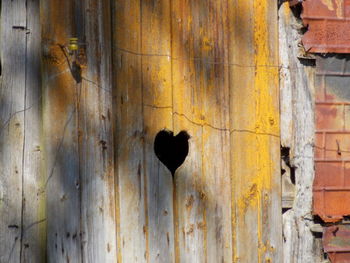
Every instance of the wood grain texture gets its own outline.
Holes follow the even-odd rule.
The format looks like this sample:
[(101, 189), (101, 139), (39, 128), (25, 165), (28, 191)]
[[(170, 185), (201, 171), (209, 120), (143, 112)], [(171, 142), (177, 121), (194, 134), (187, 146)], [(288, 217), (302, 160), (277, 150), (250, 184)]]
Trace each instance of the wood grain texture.
[[(199, 23), (201, 7), (203, 7), (203, 3), (193, 1), (189, 2), (180, 0), (172, 2), (172, 9), (173, 13), (172, 22), (172, 38), (173, 74), (173, 97), (174, 129), (176, 133), (181, 130), (186, 130), (191, 137), (189, 141), (189, 154), (183, 165), (179, 168), (176, 174), (176, 182), (177, 194), (176, 198), (178, 227), (175, 231), (177, 231), (177, 246), (176, 262), (205, 262), (206, 258), (206, 216), (205, 212), (206, 202), (204, 190), (205, 182), (203, 171), (203, 158), (202, 154), (203, 136), (203, 126), (200, 124), (204, 117), (202, 113), (203, 101), (203, 91), (204, 87), (201, 83), (201, 77), (202, 67), (200, 53), (200, 44)], [(197, 60), (193, 59), (196, 57), (200, 58)]]
[(254, 0), (256, 1), (235, 1), (235, 10), (233, 30), (235, 38), (232, 47), (232, 56), (233, 72), (231, 82), (231, 123), (232, 165), (235, 212), (234, 224), (236, 236), (234, 240), (235, 262), (256, 262), (273, 261), (280, 262), (282, 255), (281, 247), (282, 243), (281, 227), (282, 223), (280, 197), (279, 133), (278, 74), (278, 68), (276, 6), (266, 1)]
[(194, 84), (200, 88), (202, 105), (200, 118), (194, 119), (202, 128), (202, 144), (199, 152), (202, 156), (202, 167), (201, 190), (200, 194), (204, 205), (204, 225), (196, 223), (198, 228), (202, 227), (205, 234), (205, 241), (204, 245), (206, 262), (232, 262), (231, 229), (231, 206), (230, 169), (230, 149), (229, 114), (230, 106), (229, 85), (228, 42), (230, 35), (228, 34), (229, 10), (227, 1), (203, 1), (199, 5), (195, 5), (191, 12), (197, 21), (192, 25), (194, 36), (194, 57), (200, 58), (196, 64), (195, 73), (200, 81)]
[(21, 262), (46, 262), (46, 232), (45, 195), (38, 194), (45, 184), (45, 175), (42, 170), (43, 158), (42, 131), (42, 112), (41, 73), (41, 35), (40, 12), (40, 0), (26, 1), (26, 23), (27, 31), (23, 33), (26, 34), (26, 84), (25, 107), (26, 111), (24, 112), (25, 120), (25, 142), (23, 152), (24, 157), (23, 178), (23, 225)]
[(87, 0), (82, 2), (77, 18), (81, 14), (82, 26), (77, 34), (80, 40), (85, 42), (87, 46), (81, 46), (87, 59), (77, 59), (83, 68), (82, 74), (81, 97), (79, 101), (79, 125), (78, 129), (79, 137), (79, 166), (81, 190), (81, 210), (82, 250), (83, 262), (114, 262), (116, 258), (116, 236), (115, 213), (114, 174), (114, 144), (112, 128), (112, 84), (111, 19), (110, 0), (96, 1)]
[(171, 28), (170, 1), (161, 1), (153, 0), (149, 1), (141, 1), (141, 22), (142, 40), (141, 53), (148, 54), (141, 57), (142, 85), (142, 92), (143, 96), (142, 103), (143, 108), (144, 144), (144, 175), (147, 188), (145, 192), (147, 224), (148, 248), (147, 258), (148, 262), (174, 262), (175, 257), (174, 238), (174, 234), (172, 190), (172, 177), (170, 171), (159, 161), (154, 152), (154, 140), (157, 133), (164, 128), (171, 130), (173, 129), (172, 113), (172, 88), (171, 45)]
[(47, 244), (47, 258), (53, 262), (63, 262), (70, 261), (81, 262), (82, 258), (81, 250), (83, 234), (81, 230), (81, 189), (82, 185), (79, 168), (78, 125), (78, 112), (77, 108), (80, 98), (81, 84), (77, 85), (70, 70), (67, 52), (64, 48), (67, 44), (69, 38), (77, 34), (77, 23), (74, 12), (75, 8), (74, 3), (70, 1), (41, 1), (41, 15), (43, 50), (43, 136), (45, 162), (44, 171), (47, 176), (46, 182), (40, 194), (46, 196)]
[[(1, 34), (0, 124), (12, 117), (5, 129), (0, 129), (0, 215), (0, 262), (195, 262), (282, 262), (282, 227), (280, 182), (279, 89), (278, 85), (277, 14), (276, 4), (265, 0), (143, 1), (100, 0), (58, 1), (28, 1), (13, 0), (2, 2)], [(164, 128), (173, 130), (175, 135), (183, 129), (191, 135), (189, 155), (174, 176), (176, 189), (174, 196), (171, 173), (154, 155), (153, 143), (156, 134)], [(79, 37), (79, 51), (69, 55), (67, 47), (69, 37)], [(81, 80), (72, 66), (74, 62), (82, 68)], [(32, 104), (29, 110), (21, 111)]]
[(23, 220), (24, 198), (23, 194), (24, 164), (23, 154), (25, 139), (25, 118), (23, 110), (25, 106), (26, 82), (26, 37), (25, 30), (13, 28), (15, 26), (26, 27), (26, 10), (25, 1), (17, 0), (13, 1), (3, 1), (1, 7), (1, 56), (2, 69), (0, 99), (0, 213), (1, 217), (0, 230), (0, 262), (21, 262), (21, 245), (23, 230)]
[[(138, 143), (133, 153), (119, 150), (118, 154), (119, 228), (123, 233), (123, 195), (125, 186), (121, 174), (131, 174), (128, 167), (136, 170), (136, 164), (128, 164), (124, 156), (140, 161), (139, 170), (146, 173), (130, 185), (139, 186), (137, 192), (145, 201), (145, 220), (138, 221), (132, 231), (139, 229), (146, 223), (145, 240), (141, 247), (146, 249), (145, 259), (152, 262), (161, 258), (172, 262), (171, 254), (155, 253), (165, 246), (158, 243), (164, 236), (164, 231), (172, 228), (168, 221), (162, 217), (162, 208), (170, 207), (168, 194), (171, 190), (169, 182), (161, 176), (166, 170), (152, 155), (152, 138), (159, 129), (173, 127), (175, 134), (184, 129), (191, 135), (189, 155), (176, 174), (176, 207), (174, 236), (175, 252), (175, 262), (252, 261), (281, 260), (281, 230), (279, 166), (278, 74), (276, 7), (261, 1), (215, 1), (189, 2), (180, 0), (171, 2), (170, 9), (171, 25), (169, 29), (168, 2), (143, 1), (139, 7), (137, 3), (116, 3), (117, 53), (115, 64), (118, 68), (117, 84), (118, 125), (131, 127), (141, 122), (145, 144)], [(117, 126), (118, 140), (124, 145), (128, 140), (128, 133)], [(132, 247), (140, 243), (140, 235), (132, 240)], [(129, 253), (121, 246), (120, 259)], [(135, 213), (142, 219), (142, 210), (138, 207)], [(125, 97), (135, 107), (125, 105)], [(168, 114), (172, 106), (173, 124)], [(160, 227), (155, 231), (154, 217)], [(168, 84), (171, 73), (172, 89)], [(140, 119), (139, 104), (143, 106)], [(168, 72), (170, 58), (172, 72)], [(131, 85), (135, 93), (128, 92)], [(145, 183), (148, 191), (142, 192)], [(169, 41), (171, 41), (171, 53), (169, 53)], [(164, 197), (161, 204), (158, 196)], [(144, 146), (142, 154), (138, 148)], [(256, 156), (256, 152), (262, 152), (261, 156)], [(121, 245), (124, 237), (120, 234)], [(172, 90), (172, 98), (168, 94)], [(230, 209), (232, 203), (234, 210)]]
[(312, 190), (314, 175), (314, 152), (313, 148), (314, 134), (314, 68), (309, 66), (303, 65), (298, 58), (299, 53), (299, 49), (298, 45), (302, 39), (298, 29), (302, 26), (300, 21), (296, 18), (290, 9), (288, 3), (284, 3), (279, 10), (279, 20), (280, 36), (279, 40), (280, 52), (279, 52), (282, 69), (280, 73), (281, 96), (281, 121), (283, 124), (281, 128), (282, 146), (290, 148), (290, 160), (291, 164), (295, 169), (295, 191), (293, 207), (283, 215), (283, 233), (285, 241), (283, 245), (284, 253), (284, 262), (288, 263), (295, 262), (323, 262), (322, 252), (316, 248), (317, 241), (310, 230), (312, 223)]
[(147, 262), (148, 255), (147, 244), (148, 239), (146, 222), (147, 220), (145, 208), (146, 204), (145, 195), (145, 184), (144, 147), (145, 133), (143, 123), (142, 88), (141, 55), (137, 55), (141, 53), (141, 10), (140, 1), (133, 0), (131, 1), (116, 1), (114, 6), (115, 12), (115, 18), (113, 24), (115, 30), (113, 51), (114, 49), (115, 81), (116, 85), (115, 90), (115, 99), (114, 103), (115, 107), (116, 125), (116, 160), (117, 194), (118, 254), (118, 260), (121, 262)]
[[(259, 89), (259, 110), (260, 132), (268, 134), (261, 137), (263, 138), (259, 144), (261, 151), (267, 155), (267, 158), (261, 157), (259, 164), (259, 169), (262, 175), (267, 174), (267, 182), (263, 183), (262, 200), (260, 210), (260, 219), (262, 222), (262, 228), (260, 249), (261, 261), (269, 261), (281, 262), (283, 259), (282, 239), (281, 192), (280, 139), (280, 124), (279, 77), (278, 31), (278, 14), (277, 5), (270, 1), (259, 0), (255, 2), (255, 41), (256, 63), (258, 67), (256, 78), (256, 85)], [(264, 69), (258, 65), (266, 65)]]
[[(234, 203), (235, 215), (233, 219), (235, 237), (234, 240), (234, 262), (256, 262), (258, 258), (258, 236), (257, 209), (256, 204), (257, 196), (257, 185), (253, 183), (254, 177), (256, 173), (256, 160), (255, 153), (258, 150), (255, 145), (256, 138), (254, 132), (250, 133), (247, 131), (254, 131), (256, 121), (255, 98), (256, 94), (254, 90), (254, 67), (249, 67), (253, 62), (254, 57), (253, 36), (253, 28), (252, 23), (254, 15), (253, 1), (235, 1), (233, 28), (235, 38), (231, 39), (232, 43), (232, 49), (230, 53), (232, 57), (232, 62), (243, 66), (237, 66), (233, 65), (230, 84), (231, 101), (230, 105), (231, 109), (230, 113), (231, 123), (231, 145), (234, 145), (231, 150), (231, 164), (233, 183), (232, 187)], [(254, 202), (255, 207), (249, 207), (250, 202)], [(247, 246), (251, 247), (250, 251), (245, 250)], [(242, 202), (242, 196), (248, 201)], [(243, 204), (240, 208), (238, 204), (239, 201)], [(244, 104), (240, 103), (244, 100)]]

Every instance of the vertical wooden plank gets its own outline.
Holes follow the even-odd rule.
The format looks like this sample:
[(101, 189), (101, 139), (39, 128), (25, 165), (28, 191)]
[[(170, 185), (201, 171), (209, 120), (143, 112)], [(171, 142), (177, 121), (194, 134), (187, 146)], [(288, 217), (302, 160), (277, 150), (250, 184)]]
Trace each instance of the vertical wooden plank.
[[(209, 55), (209, 62), (211, 62), (210, 77), (208, 80), (208, 91), (205, 92), (205, 102), (204, 106), (207, 123), (204, 131), (209, 130), (203, 134), (206, 134), (203, 152), (206, 158), (203, 161), (208, 172), (206, 174), (207, 187), (209, 191), (209, 196), (212, 200), (208, 205), (215, 208), (207, 212), (208, 246), (208, 262), (216, 261), (229, 262), (235, 262), (235, 249), (233, 245), (237, 237), (234, 230), (236, 213), (234, 207), (236, 201), (232, 192), (232, 185), (234, 182), (231, 166), (231, 149), (236, 146), (236, 141), (231, 139), (230, 111), (231, 97), (231, 89), (236, 83), (232, 81), (232, 60), (231, 56), (235, 56), (236, 52), (232, 51), (235, 45), (240, 44), (240, 40), (234, 35), (234, 30), (241, 30), (243, 34), (246, 29), (243, 24), (238, 27), (234, 24), (234, 20), (239, 18), (239, 13), (234, 14), (235, 2), (230, 0), (228, 1), (213, 1), (210, 5), (209, 14), (214, 14), (214, 21), (210, 20), (207, 26), (202, 27), (209, 31), (212, 35), (210, 39), (215, 40), (209, 47), (212, 51)], [(205, 47), (207, 43), (204, 41), (203, 46)], [(203, 58), (207, 58), (204, 54)]]
[(80, 46), (85, 52), (86, 60), (77, 58), (77, 63), (80, 63), (83, 69), (82, 74), (82, 80), (81, 97), (79, 105), (79, 151), (81, 186), (81, 208), (82, 250), (83, 262), (117, 262), (115, 218), (114, 171), (114, 156), (112, 126), (112, 96), (111, 21), (110, 0), (96, 1), (87, 0), (82, 2), (81, 11), (81, 22), (83, 27), (78, 34), (80, 42), (86, 43)]
[(290, 162), (295, 168), (295, 198), (292, 209), (283, 214), (283, 232), (284, 240), (283, 247), (284, 257), (283, 262), (287, 263), (296, 262), (323, 262), (323, 254), (319, 248), (322, 239), (315, 238), (310, 229), (313, 224), (310, 224), (312, 209), (312, 189), (314, 177), (314, 152), (313, 145), (315, 133), (314, 120), (314, 78), (315, 70), (314, 66), (302, 64), (298, 57), (300, 50), (299, 44), (302, 36), (297, 25), (302, 26), (300, 20), (295, 16), (290, 8), (288, 3), (283, 3), (279, 9), (279, 52), (282, 69), (280, 75), (281, 96), (281, 130), (282, 146), (290, 148)]
[(197, 1), (191, 1), (191, 2), (179, 0), (180, 1), (172, 1), (172, 35), (173, 77), (173, 100), (174, 130), (176, 133), (182, 130), (186, 130), (191, 137), (189, 153), (185, 162), (178, 170), (176, 174), (177, 197), (176, 204), (178, 212), (177, 226), (176, 254), (176, 262), (205, 262), (206, 256), (206, 227), (205, 208), (206, 202), (204, 190), (203, 165), (202, 161), (203, 129), (203, 122), (204, 118), (202, 110), (203, 102), (203, 87), (201, 84), (201, 71), (202, 67), (200, 55), (200, 44), (201, 37), (199, 33), (200, 25), (201, 8), (203, 4)]
[(157, 158), (154, 152), (154, 138), (159, 131), (165, 128), (173, 130), (172, 115), (172, 102), (171, 51), (171, 29), (170, 0), (163, 1), (151, 0), (149, 1), (141, 1), (142, 19), (141, 17), (142, 37), (142, 83), (144, 131), (144, 163), (145, 181), (147, 185), (146, 198), (147, 204), (146, 208), (147, 212), (148, 254), (148, 262), (174, 262), (174, 237), (173, 226), (172, 177), (170, 172)]
[(0, 97), (0, 215), (0, 262), (20, 262), (20, 255), (23, 230), (23, 178), (23, 155), (25, 136), (25, 115), (24, 111), (25, 105), (25, 88), (26, 46), (26, 30), (21, 29), (26, 27), (26, 10), (25, 1), (21, 0), (16, 0), (12, 1), (2, 1), (1, 6), (1, 33), (0, 37), (1, 45), (0, 56), (2, 65)]
[(80, 211), (80, 195), (81, 183), (79, 175), (79, 170), (77, 108), (80, 87), (72, 76), (63, 46), (67, 44), (69, 38), (75, 35), (75, 24), (74, 3), (70, 1), (53, 1), (41, 1), (41, 16), (43, 47), (43, 125), (44, 130), (43, 139), (45, 150), (45, 166), (44, 170), (47, 175), (47, 179), (41, 194), (46, 194), (47, 198), (47, 257), (55, 262), (65, 262), (70, 261), (81, 262), (81, 238)]
[(232, 51), (233, 71), (231, 82), (231, 119), (232, 133), (231, 142), (234, 146), (232, 152), (232, 171), (234, 178), (233, 190), (235, 194), (234, 201), (237, 205), (236, 209), (235, 230), (237, 234), (235, 241), (235, 260), (245, 262), (281, 261), (281, 248), (282, 244), (281, 223), (279, 149), (278, 80), (277, 36), (276, 23), (277, 5), (263, 0), (257, 0), (250, 2), (237, 0), (235, 4), (234, 39)]
[(22, 262), (46, 262), (46, 233), (45, 228), (46, 224), (45, 203), (45, 195), (38, 194), (44, 185), (45, 181), (45, 177), (41, 167), (43, 156), (42, 138), (41, 83), (41, 36), (40, 13), (40, 4), (38, 0), (26, 1), (27, 13), (26, 18), (27, 22), (26, 25), (27, 29), (26, 36), (27, 43), (26, 48), (26, 67), (25, 72), (26, 76), (25, 117), (25, 143), (23, 153), (24, 153), (23, 182), (23, 226), (21, 256)]
[(228, 1), (203, 1), (199, 3), (191, 3), (183, 2), (174, 4), (173, 31), (173, 42), (174, 116), (176, 130), (188, 129), (191, 136), (191, 145), (190, 154), (183, 168), (179, 169), (179, 193), (178, 197), (180, 228), (179, 233), (180, 259), (189, 262), (195, 262), (232, 261), (231, 213), (230, 160), (229, 106), (228, 45), (229, 36)]
[[(258, 254), (258, 243), (256, 213), (253, 209), (245, 207), (245, 203), (256, 200), (256, 184), (252, 183), (253, 178), (256, 173), (256, 166), (254, 158), (257, 149), (254, 148), (255, 140), (254, 132), (251, 133), (243, 131), (254, 131), (256, 119), (255, 114), (255, 101), (254, 82), (254, 67), (248, 67), (253, 64), (252, 59), (254, 54), (253, 41), (253, 31), (251, 22), (254, 16), (252, 1), (244, 1), (236, 0), (232, 4), (235, 6), (233, 15), (232, 28), (233, 33), (230, 39), (230, 62), (232, 65), (232, 72), (230, 75), (230, 104), (231, 146), (231, 156), (232, 185), (234, 209), (235, 209), (233, 226), (234, 240), (234, 262), (257, 262)], [(247, 191), (247, 202), (243, 202), (241, 208), (238, 203), (241, 199), (240, 197), (244, 195), (243, 191)]]
[(120, 262), (147, 262), (147, 229), (145, 211), (144, 153), (143, 155), (144, 138), (142, 97), (141, 50), (141, 12), (140, 1), (133, 0), (131, 1), (115, 1), (114, 19), (113, 28), (115, 28), (114, 41), (114, 62), (116, 73), (115, 79), (116, 87), (115, 93), (116, 135), (117, 140), (116, 144), (117, 184), (116, 188), (118, 195), (117, 194), (118, 251), (118, 258)]
[[(259, 161), (259, 169), (270, 180), (265, 180), (263, 186), (261, 199), (260, 218), (262, 225), (261, 235), (260, 256), (262, 261), (271, 261), (280, 262), (283, 260), (282, 235), (281, 179), (280, 156), (280, 125), (279, 102), (279, 66), (278, 43), (278, 14), (277, 5), (271, 1), (259, 0), (255, 2), (254, 41), (255, 39), (255, 64), (258, 65), (255, 77), (255, 85), (259, 90), (259, 104), (258, 117), (260, 125), (260, 132), (267, 135), (260, 137), (259, 145), (263, 152), (266, 152), (266, 157), (262, 155)], [(260, 65), (265, 65), (265, 68)]]
[(200, 15), (199, 28), (196, 29), (199, 37), (201, 67), (200, 75), (203, 97), (202, 123), (203, 127), (203, 143), (202, 147), (203, 165), (203, 188), (205, 196), (206, 238), (206, 262), (232, 262), (232, 258), (231, 205), (230, 168), (230, 143), (229, 120), (229, 85), (228, 44), (229, 37), (228, 30), (228, 19), (229, 17), (227, 1), (223, 0), (217, 1), (208, 0), (202, 2), (199, 10), (197, 11)]

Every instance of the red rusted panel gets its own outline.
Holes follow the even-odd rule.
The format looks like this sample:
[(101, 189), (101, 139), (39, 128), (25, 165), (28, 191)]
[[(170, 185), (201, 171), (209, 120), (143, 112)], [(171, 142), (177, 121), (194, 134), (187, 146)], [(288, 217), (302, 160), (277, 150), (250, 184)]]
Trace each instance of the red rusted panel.
[(341, 263), (350, 262), (350, 225), (335, 225), (337, 226), (326, 227), (324, 231), (323, 238), (323, 244), (324, 250), (328, 255), (332, 263)]
[(316, 90), (315, 121), (316, 132), (315, 141), (315, 163), (314, 198), (313, 212), (321, 217), (326, 222), (336, 222), (341, 220), (343, 216), (350, 215), (350, 197), (350, 92), (349, 88), (350, 82), (350, 55), (337, 56), (320, 57), (317, 58)]
[(343, 188), (329, 187), (314, 187), (314, 213), (320, 216), (324, 221), (328, 223), (340, 221), (343, 217), (343, 215), (349, 214), (348, 212), (350, 208), (350, 203), (345, 200), (350, 200), (350, 189), (344, 190)]
[(350, 0), (307, 0), (303, 2), (303, 12), (302, 16), (304, 24), (308, 26), (308, 30), (305, 34), (302, 40), (306, 51), (316, 53), (350, 53)]
[(342, 253), (329, 253), (328, 255), (332, 263), (349, 263), (350, 261), (350, 253), (345, 253), (346, 252)]

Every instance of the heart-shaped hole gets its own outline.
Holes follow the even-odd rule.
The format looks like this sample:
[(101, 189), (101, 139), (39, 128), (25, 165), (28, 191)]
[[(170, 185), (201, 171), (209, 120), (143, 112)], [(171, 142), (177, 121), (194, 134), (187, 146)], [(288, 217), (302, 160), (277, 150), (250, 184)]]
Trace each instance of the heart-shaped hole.
[(169, 170), (174, 177), (176, 169), (182, 165), (186, 158), (188, 154), (189, 150), (189, 145), (188, 141), (190, 137), (186, 131), (180, 131), (175, 137), (172, 131), (165, 129), (158, 132), (155, 138), (154, 143), (154, 149), (155, 153), (158, 158)]

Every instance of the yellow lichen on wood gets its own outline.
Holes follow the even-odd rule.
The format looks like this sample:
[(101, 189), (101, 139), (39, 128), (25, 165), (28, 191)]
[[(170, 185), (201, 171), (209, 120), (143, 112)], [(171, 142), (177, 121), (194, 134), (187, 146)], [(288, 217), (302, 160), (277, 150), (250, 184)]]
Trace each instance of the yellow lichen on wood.
[[(279, 202), (275, 197), (274, 193), (279, 191), (279, 130), (278, 81), (277, 24), (275, 14), (277, 8), (265, 0), (256, 0), (254, 1), (238, 1), (235, 12), (236, 16), (234, 34), (237, 39), (233, 47), (234, 69), (232, 84), (239, 87), (231, 86), (232, 94), (231, 112), (233, 137), (232, 139), (233, 149), (232, 159), (234, 188), (234, 199), (233, 204), (237, 207), (233, 225), (237, 230), (237, 235), (234, 239), (235, 243), (234, 251), (237, 258), (243, 262), (262, 262), (267, 258), (279, 258), (281, 252), (263, 249), (270, 243), (271, 225), (279, 225), (281, 220), (272, 216), (271, 207), (279, 207)], [(281, 245), (277, 239), (271, 242), (276, 246)], [(253, 248), (248, 252), (243, 248), (247, 246)], [(244, 28), (239, 28), (240, 24)], [(240, 103), (244, 101), (244, 106)]]
[[(152, 215), (159, 213), (151, 207), (156, 190), (151, 181), (155, 179), (152, 174), (159, 174), (158, 166), (164, 168), (151, 155), (152, 136), (161, 128), (173, 128), (175, 134), (184, 129), (191, 134), (189, 155), (183, 165), (178, 169), (176, 177), (177, 187), (176, 203), (178, 207), (174, 227), (167, 225), (167, 243), (173, 236), (175, 261), (211, 261), (220, 257), (225, 261), (260, 262), (265, 259), (278, 259), (268, 244), (277, 245), (268, 238), (269, 229), (280, 222), (270, 215), (272, 207), (278, 207), (278, 202), (270, 195), (279, 184), (274, 184), (279, 168), (279, 140), (278, 90), (277, 39), (275, 6), (263, 0), (248, 1), (238, 0), (207, 1), (203, 2), (178, 0), (172, 2), (142, 1), (141, 13), (136, 20), (142, 22), (135, 31), (143, 37), (136, 41), (141, 48), (137, 47), (132, 50), (133, 54), (118, 50), (117, 65), (122, 64), (117, 86), (128, 92), (122, 108), (135, 109), (142, 103), (143, 140), (145, 144), (142, 171), (146, 172), (144, 193), (145, 205), (145, 224), (148, 230), (145, 242), (146, 258), (151, 261), (156, 255), (155, 245), (163, 236), (152, 236)], [(129, 70), (125, 64), (131, 56), (137, 69)], [(132, 31), (123, 29), (128, 36), (119, 31), (117, 36), (120, 40), (128, 38)], [(139, 93), (139, 78), (141, 78), (142, 94)], [(120, 168), (125, 158), (120, 156)], [(182, 200), (192, 200), (189, 205)], [(136, 114), (133, 123), (140, 118)], [(130, 47), (120, 45), (124, 50)], [(121, 131), (121, 138), (127, 135)], [(133, 153), (137, 160), (138, 153)], [(231, 204), (232, 212), (228, 209)]]

